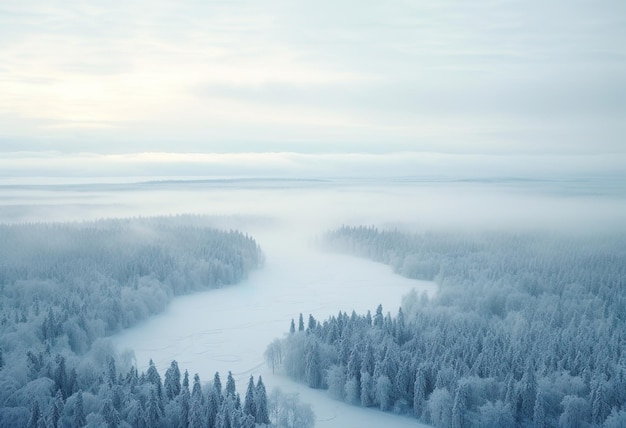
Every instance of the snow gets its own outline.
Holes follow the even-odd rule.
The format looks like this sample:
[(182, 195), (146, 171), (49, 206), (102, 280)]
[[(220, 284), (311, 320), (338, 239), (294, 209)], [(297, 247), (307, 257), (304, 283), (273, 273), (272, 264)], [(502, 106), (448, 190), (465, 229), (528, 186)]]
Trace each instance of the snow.
[(146, 369), (151, 357), (162, 376), (172, 360), (177, 360), (181, 370), (187, 369), (192, 377), (197, 372), (203, 381), (211, 380), (215, 371), (219, 371), (224, 380), (229, 370), (233, 372), (239, 390), (243, 391), (250, 375), (262, 376), (269, 391), (277, 386), (284, 392), (299, 392), (302, 401), (311, 404), (316, 415), (318, 427), (364, 427), (373, 426), (415, 427), (420, 425), (414, 418), (348, 405), (333, 399), (323, 391), (313, 390), (278, 374), (274, 375), (264, 362), (263, 353), (270, 341), (287, 333), (292, 317), (297, 321), (300, 311), (307, 321), (310, 312), (319, 322), (341, 311), (363, 313), (369, 309), (373, 313), (380, 302), (384, 311), (397, 312), (402, 296), (414, 288), (432, 294), (437, 289), (433, 282), (410, 280), (394, 274), (388, 266), (352, 257), (315, 251), (293, 237), (283, 239), (270, 232), (255, 235), (263, 247), (267, 258), (265, 266), (237, 285), (176, 298), (164, 313), (113, 337), (114, 342), (120, 349), (133, 348), (140, 371)]

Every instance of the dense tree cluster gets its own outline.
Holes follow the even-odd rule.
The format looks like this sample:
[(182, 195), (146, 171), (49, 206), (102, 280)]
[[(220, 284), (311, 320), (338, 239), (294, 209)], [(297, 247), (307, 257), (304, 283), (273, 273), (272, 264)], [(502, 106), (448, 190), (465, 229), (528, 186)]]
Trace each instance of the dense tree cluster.
[[(43, 223), (0, 226), (0, 426), (101, 426), (116, 426), (125, 421), (132, 426), (154, 426), (151, 421), (171, 420), (178, 411), (167, 411), (172, 402), (184, 407), (180, 383), (180, 372), (167, 370), (163, 386), (153, 364), (144, 375), (138, 375), (124, 356), (117, 358), (124, 376), (117, 374), (116, 355), (104, 337), (161, 311), (175, 295), (232, 284), (242, 279), (262, 262), (262, 253), (253, 239), (239, 232), (217, 230), (206, 226), (206, 219), (175, 217), (104, 220), (84, 223)], [(194, 411), (191, 392), (189, 411)]]
[(340, 314), (320, 323), (310, 316), (306, 328), (301, 318), (298, 329), (292, 321), (289, 335), (278, 344), (273, 342), (266, 356), (278, 356), (286, 373), (314, 388), (328, 388), (331, 394), (350, 403), (408, 414), (439, 427), (545, 427), (626, 426), (626, 273), (626, 237), (622, 234), (602, 236), (595, 234), (562, 235), (537, 233), (435, 233), (412, 234), (346, 227), (327, 235), (326, 245), (393, 265), (397, 271), (409, 277), (436, 279), (441, 289), (433, 299), (411, 293), (394, 317), (379, 306), (373, 315)]
[(63, 357), (57, 357), (57, 366), (48, 368), (47, 376), (38, 379), (41, 385), (31, 391), (39, 393), (32, 400), (30, 410), (16, 407), (0, 409), (0, 420), (3, 426), (52, 427), (184, 427), (249, 428), (270, 423), (267, 396), (261, 377), (255, 385), (252, 377), (243, 404), (236, 389), (232, 373), (228, 374), (226, 388), (222, 389), (219, 372), (214, 375), (214, 381), (203, 386), (198, 375), (194, 376), (192, 384), (186, 370), (182, 378), (177, 362), (173, 361), (166, 372), (164, 382), (151, 360), (148, 370), (139, 374), (133, 366), (124, 374), (117, 374), (115, 359), (107, 356), (106, 372), (97, 374), (90, 384), (83, 378), (67, 374)]

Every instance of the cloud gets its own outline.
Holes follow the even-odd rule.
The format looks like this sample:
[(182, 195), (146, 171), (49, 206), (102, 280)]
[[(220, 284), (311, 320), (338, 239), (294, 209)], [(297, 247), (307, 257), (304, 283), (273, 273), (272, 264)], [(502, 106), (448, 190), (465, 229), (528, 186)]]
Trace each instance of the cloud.
[(184, 2), (148, 1), (89, 3), (72, 0), (57, 2), (26, 0), (0, 9), (3, 37), (0, 41), (0, 151), (13, 150), (19, 140), (23, 150), (95, 151), (177, 151), (355, 151), (360, 143), (363, 151), (431, 151), (457, 153), (528, 153), (575, 154), (624, 153), (626, 94), (625, 2), (613, 0), (591, 5), (583, 1), (525, 2), (475, 1), (408, 2), (399, 0), (383, 3), (321, 1), (310, 4), (282, 2)]

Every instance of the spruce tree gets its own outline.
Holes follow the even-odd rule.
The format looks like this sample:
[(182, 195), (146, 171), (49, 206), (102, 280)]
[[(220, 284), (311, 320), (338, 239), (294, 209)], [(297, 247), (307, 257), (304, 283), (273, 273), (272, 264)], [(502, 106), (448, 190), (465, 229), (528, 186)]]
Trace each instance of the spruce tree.
[(215, 387), (210, 387), (208, 391), (207, 398), (207, 426), (211, 427), (215, 426), (220, 406), (220, 399), (218, 395), (217, 391)]
[(270, 424), (266, 390), (260, 375), (256, 386), (255, 402), (256, 406), (256, 415), (255, 422), (258, 424)]
[(194, 399), (198, 398), (202, 402), (201, 398), (202, 396), (202, 387), (201, 387), (199, 375), (196, 373), (194, 376), (194, 381), (192, 390), (191, 395), (192, 399)]
[[(106, 399), (104, 402), (100, 413), (101, 413), (106, 423), (109, 428), (117, 428), (121, 422), (120, 417), (117, 411), (113, 405), (112, 400)], [(151, 426), (156, 426), (155, 424)]]
[[(195, 395), (192, 393), (190, 408), (189, 413), (189, 428), (203, 428), (206, 422), (205, 419), (205, 413), (203, 404), (201, 396)], [(194, 392), (196, 389), (194, 385)]]
[(458, 385), (455, 395), (452, 411), (452, 428), (463, 428), (467, 426), (467, 416), (469, 397), (469, 389), (467, 383), (463, 382)]
[(372, 398), (374, 391), (374, 385), (372, 377), (369, 372), (363, 371), (365, 372), (361, 372), (361, 383), (360, 400), (360, 404), (364, 407), (368, 407), (374, 404)]
[(256, 419), (256, 410), (255, 389), (253, 376), (250, 376), (249, 381), (246, 392), (244, 405), (243, 410), (245, 414), (250, 415)]
[(49, 420), (49, 427), (54, 428), (58, 428), (60, 419), (63, 412), (64, 406), (63, 398), (60, 390), (58, 390), (55, 396), (55, 399), (53, 403)]
[(417, 370), (414, 384), (413, 405), (413, 410), (416, 417), (420, 419), (423, 414), (425, 409), (427, 391), (426, 390), (426, 380), (424, 370), (420, 368)]
[[(182, 388), (180, 395), (180, 402), (179, 425), (180, 428), (187, 428), (189, 425), (189, 420), (191, 401), (189, 388), (188, 387), (188, 381), (187, 386)], [(185, 377), (188, 378), (187, 372), (185, 372)]]
[(305, 379), (309, 387), (314, 388), (322, 388), (322, 378), (321, 357), (317, 340), (313, 339), (311, 344), (307, 347), (309, 352), (306, 353), (305, 358)]
[(108, 381), (110, 385), (116, 384), (117, 382), (117, 373), (115, 360), (113, 356), (109, 356), (107, 360), (108, 376)]
[(220, 378), (219, 372), (215, 372), (213, 384), (216, 394), (220, 404), (223, 400), (222, 389), (221, 379)]
[(315, 330), (316, 326), (317, 326), (317, 322), (311, 313), (309, 316), (307, 330), (309, 332)]
[(304, 331), (305, 327), (304, 326), (303, 316), (301, 312), (299, 315), (299, 318), (298, 331)]
[(168, 400), (172, 400), (173, 399), (180, 394), (181, 387), (180, 378), (180, 371), (177, 363), (174, 359), (165, 374), (165, 379), (164, 384), (165, 394)]
[(375, 327), (382, 328), (383, 326), (383, 309), (381, 304), (379, 304), (376, 311), (375, 315), (373, 319), (373, 324)]
[(145, 419), (148, 427), (158, 427), (160, 424), (161, 416), (161, 412), (155, 387), (150, 388), (150, 396), (146, 410), (146, 415)]
[(234, 398), (236, 391), (236, 387), (234, 379), (230, 370), (228, 373), (226, 385), (226, 394), (227, 398), (229, 396)]
[(163, 387), (160, 376), (151, 358), (149, 362), (149, 367), (146, 374), (147, 380), (155, 387), (155, 391), (157, 402), (162, 413), (164, 408), (163, 403)]
[(84, 408), (83, 395), (82, 389), (78, 391), (77, 396), (74, 414), (73, 426), (78, 427), (83, 427), (86, 423), (86, 417)]
[(64, 398), (68, 397), (68, 388), (67, 375), (65, 363), (65, 358), (59, 354), (56, 359), (57, 363), (57, 367), (54, 374), (55, 387), (62, 392)]

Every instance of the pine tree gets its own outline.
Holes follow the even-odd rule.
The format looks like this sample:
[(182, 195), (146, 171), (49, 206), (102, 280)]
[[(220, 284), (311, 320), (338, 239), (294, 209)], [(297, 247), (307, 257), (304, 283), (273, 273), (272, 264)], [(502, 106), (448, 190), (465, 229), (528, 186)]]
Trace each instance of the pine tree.
[(355, 344), (351, 352), (349, 357), (348, 362), (346, 369), (346, 379), (357, 379), (357, 384), (360, 380), (360, 374), (362, 363), (361, 355), (360, 351), (359, 346)]
[(469, 394), (469, 389), (467, 383), (461, 382), (458, 386), (455, 395), (452, 411), (452, 428), (463, 428), (468, 426), (467, 418), (466, 414), (468, 410)]
[(529, 366), (526, 370), (521, 380), (518, 385), (518, 392), (519, 416), (521, 420), (533, 418), (534, 407), (536, 400), (536, 395), (537, 385), (534, 370)]
[(56, 359), (57, 363), (57, 367), (54, 374), (55, 385), (56, 389), (61, 391), (64, 398), (67, 398), (68, 391), (68, 387), (67, 374), (65, 364), (65, 358), (59, 354)]
[(417, 369), (414, 385), (413, 406), (413, 410), (417, 418), (421, 418), (425, 409), (426, 399), (426, 380), (423, 369)]
[(215, 387), (210, 387), (207, 396), (207, 427), (214, 427), (216, 423), (217, 419), (217, 415), (219, 411), (220, 405), (220, 399), (218, 395), (217, 391)]
[(49, 427), (54, 428), (58, 428), (60, 419), (63, 412), (64, 406), (63, 398), (60, 390), (58, 390), (55, 396), (54, 403), (53, 401), (49, 420)]
[(375, 315), (373, 319), (373, 323), (374, 327), (381, 328), (383, 327), (383, 309), (381, 304), (379, 304), (376, 311)]
[(180, 371), (177, 363), (174, 359), (165, 374), (165, 379), (164, 384), (165, 394), (168, 400), (172, 400), (180, 394), (181, 387), (180, 378)]
[(215, 372), (214, 378), (213, 385), (217, 394), (217, 398), (218, 398), (220, 405), (223, 400), (222, 387), (222, 386), (220, 377), (219, 372)]
[(226, 395), (219, 409), (216, 419), (216, 428), (234, 428), (232, 419), (234, 407), (232, 400), (232, 395)]
[(191, 399), (190, 396), (190, 392), (188, 386), (188, 374), (186, 370), (185, 375), (186, 380), (187, 378), (187, 386), (183, 386), (181, 390), (180, 397), (180, 404), (179, 423), (180, 428), (186, 428), (189, 426), (190, 404)]
[(101, 411), (103, 417), (109, 428), (116, 428), (120, 425), (121, 421), (119, 415), (117, 411), (113, 405), (112, 400), (106, 399), (103, 404)]
[(226, 397), (230, 397), (229, 396), (234, 398), (236, 391), (236, 387), (234, 379), (230, 370), (228, 373), (225, 394), (226, 392)]
[(388, 410), (392, 403), (392, 384), (389, 378), (385, 375), (381, 375), (376, 379), (375, 388), (375, 396), (381, 410)]
[(150, 396), (146, 410), (146, 415), (145, 419), (148, 427), (159, 427), (161, 418), (162, 415), (160, 407), (156, 390), (156, 387), (153, 386), (150, 390)]
[(304, 326), (303, 316), (301, 312), (299, 315), (299, 318), (298, 331), (304, 331), (305, 327)]
[(599, 425), (608, 417), (611, 412), (611, 409), (607, 401), (607, 387), (605, 381), (599, 381), (593, 395), (592, 408), (592, 423)]
[[(71, 396), (75, 391), (77, 387), (78, 379), (78, 375), (75, 367), (72, 367), (67, 383), (67, 396)], [(65, 396), (64, 399), (66, 398)]]
[(140, 400), (133, 398), (129, 398), (129, 401), (126, 407), (125, 416), (125, 420), (130, 424), (132, 428), (146, 428), (145, 415), (145, 407)]
[[(192, 393), (190, 408), (189, 413), (189, 428), (201, 428), (205, 426), (205, 413), (201, 395), (199, 395)], [(194, 391), (197, 391), (194, 381)]]
[(408, 403), (412, 403), (413, 401), (414, 383), (410, 373), (409, 363), (405, 361), (400, 363), (394, 381), (394, 386), (395, 394), (396, 399), (403, 399)]
[(374, 392), (374, 388), (373, 381), (371, 374), (365, 371), (361, 373), (361, 381), (360, 402), (363, 407), (369, 407), (373, 405), (373, 401), (372, 397)]
[(73, 426), (78, 427), (83, 427), (86, 423), (86, 417), (84, 409), (83, 394), (82, 389), (78, 391), (77, 396), (74, 414)]
[(162, 414), (164, 409), (163, 402), (163, 387), (160, 376), (151, 358), (149, 362), (149, 367), (146, 374), (148, 381), (155, 387), (155, 391), (157, 403)]
[(361, 365), (360, 369), (361, 373), (366, 372), (371, 375), (373, 375), (375, 364), (375, 360), (374, 355), (373, 348), (370, 342), (368, 341), (365, 347), (365, 351), (363, 357), (361, 361)]
[(202, 396), (202, 387), (201, 387), (199, 375), (196, 373), (194, 376), (194, 381), (191, 394), (191, 398), (194, 399), (200, 399), (200, 402), (202, 402), (201, 398)]
[(246, 392), (244, 405), (243, 410), (245, 414), (250, 415), (254, 418), (256, 418), (256, 410), (255, 389), (253, 376), (250, 376), (249, 381)]
[(124, 392), (122, 386), (121, 386), (117, 384), (112, 386), (110, 393), (112, 402), (114, 407), (117, 411), (121, 411), (124, 404)]
[(187, 370), (185, 370), (184, 377), (182, 384), (182, 387), (187, 389), (188, 391), (189, 389), (189, 375)]
[(129, 371), (126, 376), (124, 383), (129, 389), (131, 393), (135, 393), (135, 388), (137, 385), (139, 380), (137, 370), (135, 366), (131, 366), (131, 367)]
[(401, 346), (405, 342), (406, 338), (406, 324), (404, 314), (402, 309), (400, 306), (396, 320), (396, 324), (395, 335), (398, 342)]
[(108, 376), (108, 381), (111, 386), (117, 382), (117, 376), (116, 365), (115, 360), (113, 356), (109, 356), (107, 360)]
[[(289, 332), (291, 334), (295, 333), (295, 323), (293, 318), (292, 317)], [(0, 352), (0, 356), (1, 358), (1, 354)]]
[(317, 323), (314, 317), (310, 314), (309, 316), (307, 330), (309, 332), (310, 332), (316, 329)]
[(308, 351), (305, 356), (305, 379), (309, 387), (314, 388), (322, 388), (322, 378), (321, 357), (317, 340), (313, 339), (308, 347)]
[(256, 387), (255, 401), (256, 407), (256, 415), (255, 422), (258, 424), (270, 424), (269, 416), (267, 399), (266, 390), (260, 375)]

